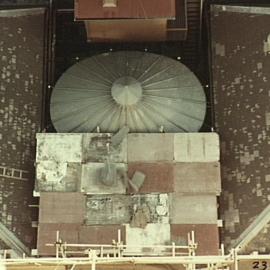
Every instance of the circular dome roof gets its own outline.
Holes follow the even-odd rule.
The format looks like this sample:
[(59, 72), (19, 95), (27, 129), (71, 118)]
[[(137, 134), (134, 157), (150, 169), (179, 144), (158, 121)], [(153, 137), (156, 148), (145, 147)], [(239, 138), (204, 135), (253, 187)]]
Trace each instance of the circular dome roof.
[(143, 52), (122, 51), (118, 52), (106, 53), (82, 60), (71, 67), (60, 77), (53, 91), (51, 99), (51, 116), (54, 126), (58, 132), (94, 132), (98, 126), (101, 132), (115, 132), (125, 125), (129, 127), (130, 132), (159, 132), (163, 130), (167, 132), (195, 132), (199, 130), (204, 120), (206, 109), (206, 100), (203, 88), (197, 78), (186, 66), (175, 60), (159, 55)]

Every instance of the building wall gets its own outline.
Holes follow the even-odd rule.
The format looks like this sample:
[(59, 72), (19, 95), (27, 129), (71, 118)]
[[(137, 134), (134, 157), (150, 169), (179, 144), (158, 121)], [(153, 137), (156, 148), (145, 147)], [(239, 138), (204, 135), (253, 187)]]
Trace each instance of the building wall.
[[(22, 12), (19, 10), (0, 10), (0, 30), (1, 34), (0, 45), (0, 74), (1, 78), (0, 85), (0, 194), (0, 219), (8, 228), (14, 232), (27, 244), (34, 246), (35, 242), (35, 238), (33, 230), (31, 227), (32, 217), (32, 211), (28, 204), (33, 204), (32, 193), (34, 182), (35, 138), (35, 133), (39, 131), (41, 127), (44, 65), (43, 59), (44, 55), (45, 23), (45, 9), (41, 8), (35, 9), (26, 9)], [(24, 170), (21, 178), (20, 174), (20, 170)], [(5, 174), (3, 169), (7, 169)]]
[(270, 202), (269, 189), (270, 174), (269, 157), (270, 150), (269, 141), (270, 119), (270, 105), (269, 100), (270, 78), (269, 74), (270, 66), (270, 33), (268, 25), (270, 24), (270, 8), (240, 7), (213, 5), (211, 9), (211, 53), (214, 99), (215, 121), (216, 129), (220, 136), (221, 148), (222, 196), (220, 202), (220, 216), (225, 220), (223, 234), (223, 241), (228, 245), (238, 236), (263, 209)]

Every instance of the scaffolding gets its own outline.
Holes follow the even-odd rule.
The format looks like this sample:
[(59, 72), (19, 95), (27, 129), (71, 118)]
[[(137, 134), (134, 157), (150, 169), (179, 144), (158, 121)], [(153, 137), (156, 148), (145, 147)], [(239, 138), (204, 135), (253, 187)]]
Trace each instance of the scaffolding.
[[(270, 254), (264, 255), (260, 255), (255, 252), (249, 255), (238, 255), (238, 249), (233, 249), (225, 256), (223, 245), (221, 246), (220, 255), (211, 256), (211, 255), (202, 256), (194, 254), (198, 246), (195, 240), (194, 232), (188, 233), (187, 245), (175, 245), (175, 243), (168, 245), (128, 246), (123, 243), (121, 239), (121, 233), (119, 229), (117, 241), (113, 239), (111, 244), (102, 245), (98, 244), (73, 244), (65, 242), (61, 239), (59, 230), (56, 233), (56, 239), (55, 243), (49, 243), (45, 246), (55, 247), (55, 257), (27, 257), (24, 255), (20, 258), (6, 258), (7, 253), (4, 252), (0, 261), (0, 270), (2, 265), (6, 270), (21, 269), (70, 269), (74, 270), (81, 269), (89, 269), (93, 270), (100, 269), (104, 269), (109, 266), (122, 267), (126, 268), (136, 266), (154, 265), (158, 266), (163, 265), (175, 265), (181, 269), (192, 270), (198, 269), (211, 270), (229, 270), (227, 269), (240, 270), (245, 269), (242, 263), (250, 262), (253, 267), (255, 262), (263, 265), (267, 265), (267, 260), (270, 260)], [(148, 251), (141, 254), (127, 252), (133, 248), (140, 248)]]

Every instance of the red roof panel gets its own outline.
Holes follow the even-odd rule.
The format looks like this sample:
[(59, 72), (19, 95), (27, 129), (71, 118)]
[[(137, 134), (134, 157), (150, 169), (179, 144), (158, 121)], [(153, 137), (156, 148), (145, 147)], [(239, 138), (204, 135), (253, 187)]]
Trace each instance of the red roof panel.
[(175, 18), (175, 0), (143, 0), (139, 1), (129, 0), (117, 0), (117, 7), (113, 7), (109, 8), (108, 7), (104, 8), (101, 0), (75, 0), (75, 20), (101, 19), (131, 19), (131, 18), (135, 19), (162, 18), (166, 18), (171, 19)]
[(81, 224), (83, 223), (86, 211), (85, 208), (85, 197), (82, 193), (70, 192), (45, 192), (40, 194), (39, 221), (41, 223), (74, 223)]
[(128, 174), (129, 178), (132, 178), (133, 174), (137, 171), (138, 171), (146, 175), (146, 177), (144, 182), (140, 190), (139, 189), (139, 193), (153, 193), (151, 192), (157, 193), (155, 192), (164, 193), (169, 193), (174, 191), (173, 182), (174, 184), (173, 173), (173, 163), (148, 163), (134, 162), (130, 162), (128, 165)]
[(199, 244), (198, 245), (196, 252), (195, 250), (196, 255), (218, 255), (219, 249), (219, 236), (218, 229), (217, 225), (213, 224), (172, 224), (171, 227), (171, 235), (172, 239), (171, 240), (177, 245), (181, 245), (186, 244), (187, 238), (187, 234), (192, 232), (190, 231), (194, 231), (195, 237), (195, 242)]

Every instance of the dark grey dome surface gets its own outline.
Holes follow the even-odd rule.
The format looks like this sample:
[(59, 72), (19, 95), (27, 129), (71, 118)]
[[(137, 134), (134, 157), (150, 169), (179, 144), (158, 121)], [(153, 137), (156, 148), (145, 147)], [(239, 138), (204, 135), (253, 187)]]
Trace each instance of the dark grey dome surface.
[(53, 91), (51, 99), (51, 118), (55, 128), (59, 132), (94, 132), (98, 126), (101, 132), (115, 132), (125, 125), (129, 126), (130, 132), (158, 132), (162, 129), (166, 132), (195, 132), (199, 130), (204, 120), (206, 109), (206, 100), (203, 88), (194, 74), (184, 65), (177, 61), (164, 56), (145, 52), (121, 51), (119, 52), (106, 53), (82, 60), (71, 67), (60, 77)]

